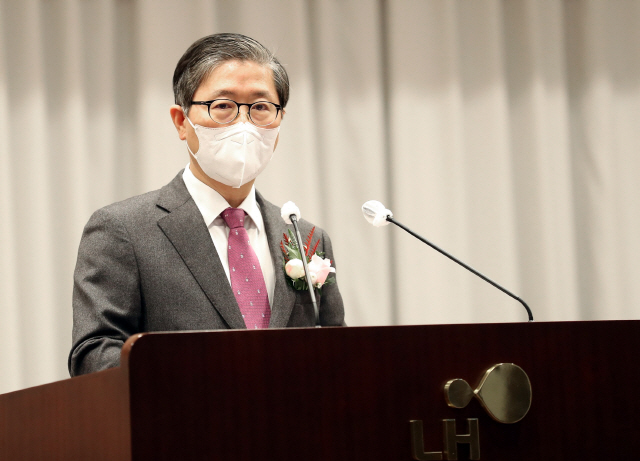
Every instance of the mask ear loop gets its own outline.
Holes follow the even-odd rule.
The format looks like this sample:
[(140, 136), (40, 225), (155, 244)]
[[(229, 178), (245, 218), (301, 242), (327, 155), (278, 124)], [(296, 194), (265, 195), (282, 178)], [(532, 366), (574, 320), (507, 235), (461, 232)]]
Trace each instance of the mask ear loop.
[[(196, 128), (195, 126), (189, 118), (184, 108), (182, 108), (182, 109), (184, 116), (192, 127), (197, 136)], [(185, 138), (185, 142), (189, 153), (197, 162), (197, 158), (196, 156), (191, 150), (188, 143)]]
[(184, 108), (182, 108), (183, 114), (185, 118), (186, 118), (189, 123), (194, 129), (195, 131), (195, 126), (189, 118)]

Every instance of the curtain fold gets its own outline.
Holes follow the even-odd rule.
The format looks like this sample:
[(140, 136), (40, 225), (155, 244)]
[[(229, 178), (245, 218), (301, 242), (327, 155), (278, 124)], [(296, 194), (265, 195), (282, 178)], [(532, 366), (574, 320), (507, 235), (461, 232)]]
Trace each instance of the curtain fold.
[(330, 232), (337, 261), (337, 276), (351, 325), (526, 321), (521, 305), (395, 227), (373, 228), (361, 216), (360, 205), (371, 198), (383, 201), (400, 221), (525, 299), (539, 321), (638, 318), (639, 308), (640, 210), (638, 206), (640, 91), (640, 3), (633, 0), (414, 1), (364, 0), (191, 1), (165, 0), (0, 0), (0, 322), (0, 393), (67, 377), (66, 358), (70, 346), (72, 277), (81, 230), (92, 212), (103, 205), (164, 186), (188, 163), (188, 155), (171, 122), (168, 110), (173, 101), (171, 82), (175, 64), (193, 40), (214, 32), (239, 32), (254, 37), (275, 52), (290, 74), (291, 93), (274, 158), (256, 185), (272, 203), (296, 202), (305, 217)]
[(513, 192), (516, 204), (515, 219), (517, 239), (518, 267), (523, 297), (534, 306), (563, 306), (554, 311), (554, 320), (571, 320), (579, 317), (578, 306), (575, 225), (573, 218), (575, 212), (572, 194), (571, 158), (565, 50), (560, 45), (564, 39), (562, 3), (557, 2), (505, 2), (503, 18), (504, 35), (512, 39), (504, 41), (505, 67), (509, 106), (510, 153), (512, 158)]

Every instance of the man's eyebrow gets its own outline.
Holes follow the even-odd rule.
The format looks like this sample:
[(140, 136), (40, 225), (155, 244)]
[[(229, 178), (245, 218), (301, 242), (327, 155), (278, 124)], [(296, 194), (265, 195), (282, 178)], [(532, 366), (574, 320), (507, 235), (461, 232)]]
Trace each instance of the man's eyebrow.
[[(222, 89), (212, 93), (211, 98), (216, 99), (222, 97), (227, 97), (231, 99), (236, 96), (236, 93), (230, 90)], [(268, 91), (256, 90), (258, 91), (251, 92), (250, 95), (253, 98), (261, 98), (268, 99), (271, 95)]]

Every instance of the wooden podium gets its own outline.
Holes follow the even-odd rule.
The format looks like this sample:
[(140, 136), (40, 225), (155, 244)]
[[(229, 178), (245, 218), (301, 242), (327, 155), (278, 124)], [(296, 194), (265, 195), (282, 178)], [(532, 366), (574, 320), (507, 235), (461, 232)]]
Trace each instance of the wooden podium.
[[(481, 460), (595, 460), (634, 459), (640, 452), (640, 425), (636, 417), (640, 409), (640, 321), (583, 322), (367, 327), (139, 334), (129, 339), (123, 350), (121, 367), (0, 396), (0, 460), (272, 460), (276, 461), (325, 460), (409, 461), (413, 459), (410, 421), (422, 421), (424, 451), (417, 459), (448, 459), (443, 444), (443, 420), (454, 420), (456, 434), (467, 433), (467, 419), (477, 419)], [(486, 369), (498, 363), (515, 363), (523, 369), (531, 382), (532, 402), (528, 414), (516, 424), (495, 422), (475, 398), (463, 409), (450, 408), (445, 400), (445, 382), (462, 377), (475, 389)], [(457, 457), (463, 461), (471, 456), (469, 444), (460, 443)]]

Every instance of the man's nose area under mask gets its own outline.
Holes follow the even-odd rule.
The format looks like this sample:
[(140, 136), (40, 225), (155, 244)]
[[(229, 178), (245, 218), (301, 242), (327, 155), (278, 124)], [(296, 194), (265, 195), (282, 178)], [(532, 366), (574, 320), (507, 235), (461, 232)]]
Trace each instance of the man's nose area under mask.
[(252, 135), (246, 132), (242, 132), (237, 134), (230, 137), (230, 141), (241, 145), (244, 144), (250, 144), (255, 141)]

